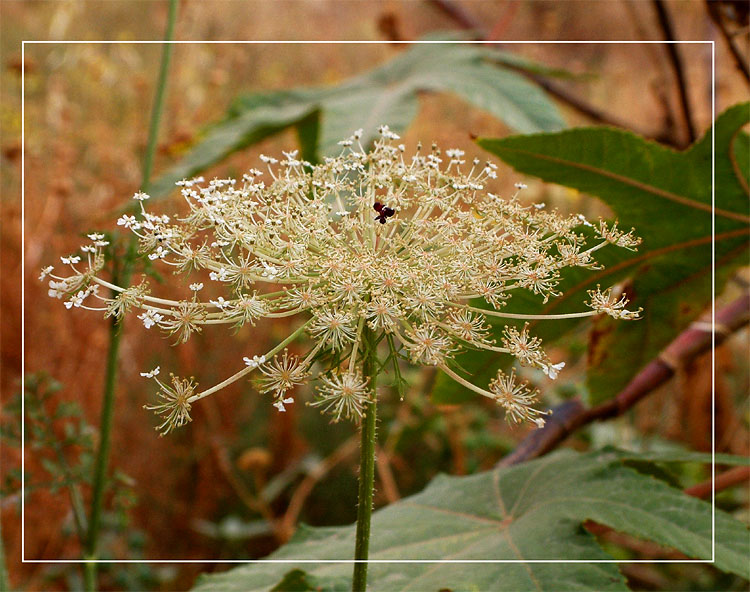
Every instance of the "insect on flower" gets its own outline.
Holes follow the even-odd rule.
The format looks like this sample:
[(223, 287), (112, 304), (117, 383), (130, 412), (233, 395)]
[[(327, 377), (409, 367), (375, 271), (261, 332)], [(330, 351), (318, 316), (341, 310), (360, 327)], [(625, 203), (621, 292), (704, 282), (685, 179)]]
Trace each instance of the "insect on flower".
[(375, 219), (377, 219), (381, 224), (385, 224), (388, 217), (392, 217), (395, 213), (395, 210), (380, 203), (381, 202), (376, 202), (373, 207), (378, 213)]

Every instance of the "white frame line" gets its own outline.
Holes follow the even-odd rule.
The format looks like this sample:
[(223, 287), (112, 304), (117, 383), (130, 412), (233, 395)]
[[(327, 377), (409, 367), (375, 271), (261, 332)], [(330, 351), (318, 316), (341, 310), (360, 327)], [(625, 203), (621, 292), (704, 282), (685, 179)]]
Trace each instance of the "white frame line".
[[(23, 395), (25, 391), (25, 153), (25, 58), (25, 45), (74, 44), (114, 44), (161, 45), (165, 43), (176, 45), (198, 44), (221, 45), (229, 44), (272, 45), (289, 45), (293, 44), (310, 45), (336, 44), (385, 45), (403, 43), (398, 41), (356, 40), (323, 41), (313, 40), (287, 41), (275, 40), (217, 41), (165, 40), (129, 40), (125, 41), (107, 40), (22, 40), (21, 45), (21, 132), (21, 211), (22, 233), (21, 258), (21, 394), (22, 419), (21, 428), (21, 563), (72, 564), (99, 563), (179, 564), (201, 563), (206, 564), (295, 563), (305, 564), (338, 563), (353, 564), (363, 560), (254, 559), (219, 560), (211, 559), (161, 559), (157, 560), (103, 559), (92, 560), (78, 559), (63, 560), (26, 559), (25, 554), (25, 403)], [(622, 41), (605, 40), (597, 41), (557, 41), (505, 40), (501, 41), (463, 40), (423, 40), (410, 43), (428, 45), (451, 44), (517, 45), (536, 44), (578, 44), (582, 45), (597, 44), (678, 45), (711, 44), (711, 197), (712, 208), (711, 221), (711, 282), (712, 300), (711, 309), (712, 327), (716, 327), (715, 292), (715, 188), (715, 139), (716, 99), (715, 42), (711, 40), (683, 41), (626, 40)], [(711, 537), (711, 560), (677, 560), (655, 559), (618, 561), (614, 560), (482, 560), (397, 560), (369, 559), (368, 563), (381, 563), (398, 564), (404, 563), (423, 564), (448, 563), (467, 564), (543, 563), (547, 564), (570, 563), (598, 563), (617, 564), (658, 563), (688, 563), (715, 564), (715, 508), (715, 440), (716, 436), (715, 413), (715, 329), (711, 333), (711, 440), (712, 446), (711, 481), (712, 528)]]
[(716, 511), (715, 499), (716, 495), (715, 480), (716, 464), (715, 460), (716, 450), (715, 442), (716, 436), (716, 426), (715, 375), (716, 317), (715, 298), (716, 294), (715, 281), (715, 219), (715, 137), (716, 103), (715, 95), (716, 89), (715, 50), (715, 43), (711, 41), (711, 111), (712, 115), (711, 134), (711, 200), (712, 205), (711, 214), (711, 296), (711, 318), (712, 322), (711, 341), (711, 450), (712, 457), (711, 470), (712, 542), (712, 556), (711, 563), (715, 563), (715, 555), (716, 547), (715, 543), (716, 531), (715, 525)]

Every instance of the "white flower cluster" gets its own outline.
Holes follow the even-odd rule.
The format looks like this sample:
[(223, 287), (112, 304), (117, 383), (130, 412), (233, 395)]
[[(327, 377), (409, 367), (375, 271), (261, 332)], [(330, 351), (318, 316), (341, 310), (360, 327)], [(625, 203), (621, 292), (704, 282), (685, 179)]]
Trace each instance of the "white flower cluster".
[[(525, 318), (501, 312), (506, 301), (518, 290), (532, 291), (545, 301), (556, 294), (563, 267), (597, 268), (591, 254), (608, 244), (634, 249), (639, 240), (601, 221), (598, 227), (577, 216), (562, 216), (543, 207), (525, 207), (514, 198), (503, 199), (485, 190), (485, 182), (496, 177), (496, 165), (474, 159), (467, 165), (462, 150), (418, 149), (408, 158), (394, 131), (381, 125), (380, 138), (369, 153), (361, 144), (362, 129), (343, 141), (341, 154), (315, 165), (300, 159), (296, 151), (285, 152), (282, 160), (262, 155), (267, 171), (252, 169), (240, 179), (188, 180), (177, 183), (188, 211), (180, 216), (153, 215), (145, 209), (148, 194), (136, 193), (140, 216), (123, 215), (117, 222), (137, 235), (141, 252), (180, 273), (202, 270), (226, 295), (200, 302), (201, 282), (190, 283), (190, 298), (171, 300), (150, 297), (147, 284), (124, 288), (98, 277), (106, 243), (101, 235), (91, 235), (87, 269), (79, 270), (80, 257), (62, 258), (74, 274), (61, 278), (46, 267), (41, 277), (51, 276), (50, 294), (79, 306), (92, 294), (104, 302), (105, 314), (119, 316), (136, 307), (145, 328), (158, 328), (183, 342), (205, 325), (228, 324), (236, 328), (259, 319), (301, 315), (307, 319), (292, 335), (264, 355), (243, 358), (246, 367), (218, 385), (196, 394), (194, 382), (173, 379), (171, 386), (159, 382), (163, 402), (153, 408), (167, 419), (160, 427), (166, 431), (189, 420), (190, 404), (259, 368), (261, 390), (271, 394), (279, 411), (292, 402), (291, 390), (310, 376), (317, 361), (321, 385), (316, 403), (336, 417), (360, 418), (371, 396), (361, 370), (364, 331), (388, 335), (388, 343), (415, 363), (436, 366), (462, 384), (499, 403), (510, 421), (543, 424), (543, 413), (533, 408), (537, 394), (516, 383), (514, 374), (499, 374), (487, 391), (455, 373), (454, 354), (468, 347), (506, 353), (554, 378), (564, 364), (552, 362), (527, 328), (505, 327), (500, 348), (492, 338), (487, 318)], [(634, 318), (622, 300), (611, 303), (610, 294), (598, 290), (590, 295), (593, 310), (568, 316), (586, 316), (604, 312), (618, 318)], [(315, 344), (304, 357), (291, 356), (284, 348), (305, 331)], [(599, 240), (589, 247), (579, 226), (586, 225)], [(116, 298), (106, 298), (94, 290), (99, 284), (117, 292)], [(479, 298), (487, 304), (478, 308), (469, 303)]]

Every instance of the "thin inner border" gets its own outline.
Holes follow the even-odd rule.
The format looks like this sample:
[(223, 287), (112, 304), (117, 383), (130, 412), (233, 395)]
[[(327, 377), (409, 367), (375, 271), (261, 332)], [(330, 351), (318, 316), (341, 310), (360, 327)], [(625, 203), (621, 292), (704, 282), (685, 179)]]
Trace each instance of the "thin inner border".
[[(21, 563), (68, 564), (103, 563), (110, 564), (123, 563), (167, 564), (190, 563), (221, 564), (278, 563), (319, 564), (324, 563), (351, 564), (359, 562), (397, 564), (403, 563), (422, 564), (449, 563), (467, 564), (542, 563), (547, 564), (570, 563), (608, 563), (619, 564), (642, 563), (690, 563), (715, 564), (715, 508), (715, 441), (716, 437), (715, 408), (715, 351), (716, 331), (711, 330), (711, 457), (711, 503), (712, 509), (711, 560), (689, 559), (685, 560), (645, 559), (620, 561), (616, 560), (494, 560), (490, 559), (442, 560), (370, 559), (366, 560), (344, 559), (167, 559), (97, 559), (93, 560), (77, 559), (26, 559), (25, 551), (25, 397), (21, 397), (22, 416), (21, 433)], [(715, 151), (716, 89), (715, 44), (714, 40), (686, 41), (625, 40), (577, 41), (544, 41), (420, 40), (410, 43), (427, 45), (440, 44), (512, 44), (516, 45), (535, 44), (660, 44), (711, 45), (711, 51), (711, 232), (712, 237), (711, 246), (711, 310), (712, 328), (715, 327), (715, 198)], [(265, 41), (245, 41), (139, 40), (125, 41), (103, 40), (94, 41), (76, 40), (22, 40), (21, 45), (21, 63), (25, 64), (25, 45), (74, 44), (117, 44), (121, 43), (143, 45), (170, 43), (176, 45), (184, 45), (196, 43), (215, 45), (232, 44), (306, 45), (337, 44), (385, 45), (401, 43), (397, 41), (378, 40), (362, 41), (349, 40), (331, 41), (310, 40), (294, 41), (269, 40)], [(21, 394), (25, 393), (25, 157), (25, 68), (21, 69), (21, 112), (22, 124), (21, 153), (21, 210), (22, 232), (21, 267)]]

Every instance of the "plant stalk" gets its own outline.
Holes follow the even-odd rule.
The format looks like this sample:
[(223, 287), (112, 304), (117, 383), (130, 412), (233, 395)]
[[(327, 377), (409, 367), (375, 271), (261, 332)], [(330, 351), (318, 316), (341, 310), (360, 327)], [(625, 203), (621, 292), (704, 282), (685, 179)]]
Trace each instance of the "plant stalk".
[[(85, 557), (88, 561), (85, 567), (85, 585), (87, 592), (96, 592), (97, 563), (93, 562), (97, 557), (97, 546), (103, 502), (103, 497), (107, 479), (107, 470), (111, 440), (111, 430), (113, 421), (115, 390), (117, 375), (117, 362), (122, 333), (122, 326), (113, 318), (110, 328), (103, 402), (100, 419), (100, 436), (95, 463), (91, 507), (85, 549)], [(114, 273), (112, 277), (116, 280), (124, 274)]]
[(377, 406), (376, 395), (377, 373), (378, 369), (376, 351), (376, 336), (365, 322), (362, 333), (363, 355), (363, 372), (364, 378), (368, 379), (371, 401), (361, 422), (360, 465), (355, 552), (352, 587), (353, 592), (365, 592), (367, 584), (367, 575), (371, 518), (373, 504)]
[(2, 537), (2, 522), (0, 519), (0, 590), (10, 590), (9, 579), (7, 570), (3, 538)]
[(159, 128), (164, 103), (167, 79), (173, 47), (172, 42), (177, 13), (178, 0), (170, 0), (167, 27), (165, 33), (165, 42), (163, 46), (159, 73), (155, 93), (151, 116), (147, 146), (143, 163), (141, 190), (146, 194), (149, 190), (151, 175), (156, 148)]
[[(113, 420), (118, 355), (124, 326), (124, 318), (117, 322), (114, 318), (110, 327), (105, 381), (99, 431), (100, 435), (95, 464), (90, 515), (85, 545), (85, 587), (88, 592), (96, 592), (98, 541), (104, 494), (107, 480), (107, 472)], [(141, 191), (148, 192), (156, 147), (159, 125), (163, 108), (167, 78), (172, 51), (172, 40), (177, 11), (177, 0), (170, 0), (167, 25), (159, 72), (150, 122), (148, 141), (143, 163)], [(133, 266), (137, 253), (137, 243), (132, 237), (128, 242), (122, 263), (114, 262), (113, 281), (116, 285), (128, 285), (132, 276)]]

